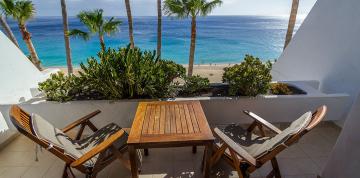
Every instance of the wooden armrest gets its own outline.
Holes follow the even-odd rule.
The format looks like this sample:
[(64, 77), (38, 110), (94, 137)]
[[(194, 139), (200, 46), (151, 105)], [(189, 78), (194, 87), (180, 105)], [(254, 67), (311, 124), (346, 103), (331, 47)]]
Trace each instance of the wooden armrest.
[(93, 148), (93, 149), (86, 153), (78, 159), (71, 163), (71, 167), (77, 167), (83, 164), (98, 154), (104, 151), (108, 148), (112, 146), (114, 142), (118, 140), (121, 136), (122, 137), (125, 132), (123, 131), (125, 130), (119, 130), (114, 134), (112, 135), (107, 139)]
[(246, 111), (242, 111), (246, 114), (252, 118), (258, 123), (259, 123), (273, 132), (277, 134), (280, 134), (282, 131), (275, 126), (259, 116), (254, 113), (244, 110)]
[(100, 113), (102, 112), (99, 110), (97, 110), (81, 118), (70, 124), (61, 130), (65, 133), (78, 126), (84, 123), (90, 121), (88, 120), (99, 114)]
[(237, 144), (230, 138), (220, 130), (217, 128), (215, 128), (214, 131), (217, 136), (231, 149), (236, 152), (239, 156), (249, 163), (254, 166), (256, 166), (256, 159), (252, 156), (245, 150), (242, 148)]

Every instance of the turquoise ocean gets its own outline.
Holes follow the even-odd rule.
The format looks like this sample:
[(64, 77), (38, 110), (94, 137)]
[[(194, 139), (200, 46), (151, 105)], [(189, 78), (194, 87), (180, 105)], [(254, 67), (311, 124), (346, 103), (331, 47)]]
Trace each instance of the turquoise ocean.
[[(250, 54), (265, 60), (274, 60), (279, 57), (283, 49), (285, 35), (287, 27), (288, 19), (283, 17), (245, 16), (209, 16), (198, 18), (198, 31), (195, 61), (196, 64), (231, 64), (241, 62), (245, 54)], [(39, 17), (28, 22), (28, 29), (32, 34), (33, 43), (44, 67), (55, 67), (66, 66), (62, 21), (61, 17)], [(190, 20), (180, 20), (167, 17), (164, 17), (163, 24), (163, 58), (172, 60), (182, 64), (187, 64), (190, 38)], [(157, 17), (134, 17), (134, 34), (136, 46), (148, 50), (155, 50), (157, 41)], [(85, 62), (88, 57), (96, 55), (100, 48), (98, 38), (95, 36), (86, 42), (81, 39), (71, 39), (71, 44), (73, 63), (77, 67), (81, 62)], [(121, 31), (110, 37), (105, 37), (107, 47), (111, 47), (116, 48), (125, 46), (129, 43), (128, 38), (128, 29), (126, 17), (117, 17), (124, 22), (120, 27)], [(9, 20), (9, 23), (20, 43), (21, 47), (25, 54), (29, 54), (21, 38), (16, 22)], [(77, 28), (85, 30), (83, 26), (76, 17), (69, 17), (69, 29)], [(297, 29), (301, 20), (297, 24)]]

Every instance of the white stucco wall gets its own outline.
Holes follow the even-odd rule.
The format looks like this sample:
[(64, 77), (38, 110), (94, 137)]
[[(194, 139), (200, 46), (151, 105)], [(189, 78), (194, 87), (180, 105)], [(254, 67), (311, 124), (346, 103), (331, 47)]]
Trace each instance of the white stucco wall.
[(344, 126), (330, 157), (322, 173), (322, 177), (327, 178), (357, 178), (360, 174), (360, 107), (360, 100), (359, 96), (360, 86), (360, 19), (360, 0), (318, 0), (301, 27), (297, 32), (292, 41), (274, 66), (272, 73), (275, 80), (318, 80), (320, 83), (320, 90), (326, 93), (348, 93), (353, 104), (348, 106), (349, 111), (347, 117), (344, 116)]
[(359, 120), (360, 112), (360, 96), (353, 106), (352, 110), (345, 122), (343, 129), (328, 161), (326, 166), (323, 171), (322, 177), (327, 178), (356, 178), (360, 177), (360, 148), (360, 118)]
[(320, 90), (325, 93), (349, 93), (353, 101), (356, 96), (360, 88), (360, 50), (359, 46), (360, 42), (360, 20), (357, 19), (360, 17), (360, 0), (347, 0), (343, 1), (335, 0), (318, 0), (289, 45), (273, 67), (272, 73), (274, 80), (318, 80), (320, 83)]
[(0, 30), (0, 81), (1, 85), (0, 90), (0, 104), (4, 104), (17, 103), (21, 100), (27, 100), (31, 98), (31, 93), (30, 88), (36, 88), (38, 82), (43, 80), (44, 76), (28, 59), (22, 52), (22, 51), (15, 46)]

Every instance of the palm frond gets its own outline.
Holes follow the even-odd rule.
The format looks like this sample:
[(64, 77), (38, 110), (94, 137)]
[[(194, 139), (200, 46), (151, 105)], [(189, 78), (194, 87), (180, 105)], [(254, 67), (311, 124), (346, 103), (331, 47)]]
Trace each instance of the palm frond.
[(164, 11), (165, 15), (172, 16), (176, 16), (179, 18), (185, 18), (189, 16), (189, 10), (187, 5), (189, 0), (165, 0), (164, 3)]
[(0, 2), (0, 6), (1, 12), (7, 16), (11, 16), (14, 17), (13, 14), (14, 14), (15, 6), (15, 2), (12, 0), (1, 0)]
[(26, 21), (34, 17), (35, 13), (36, 13), (34, 5), (30, 0), (20, 0), (22, 1), (17, 1), (15, 2), (15, 6), (16, 18), (20, 24), (25, 24)]
[(90, 34), (81, 30), (77, 29), (72, 29), (74, 30), (70, 30), (67, 34), (69, 36), (78, 37), (83, 39), (87, 41), (88, 39), (89, 41), (90, 35)]
[(211, 13), (214, 8), (221, 5), (222, 4), (222, 0), (213, 0), (210, 2), (206, 2), (206, 0), (202, 0), (202, 4), (200, 10), (200, 15), (205, 16)]
[(99, 32), (101, 27), (102, 26), (104, 22), (103, 21), (103, 10), (101, 9), (96, 9), (92, 11), (81, 11), (77, 16), (84, 25), (88, 27), (89, 31), (90, 31), (93, 33)]
[(122, 23), (122, 21), (118, 20), (116, 20), (113, 16), (110, 20), (106, 21), (105, 22), (103, 26), (103, 31), (107, 34), (109, 35), (119, 31), (120, 30), (119, 27)]

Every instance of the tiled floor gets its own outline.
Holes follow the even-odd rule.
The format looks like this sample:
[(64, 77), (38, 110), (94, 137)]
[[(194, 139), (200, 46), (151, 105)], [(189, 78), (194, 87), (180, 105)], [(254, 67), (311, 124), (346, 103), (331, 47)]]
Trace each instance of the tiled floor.
[[(290, 147), (279, 155), (278, 159), (281, 170), (282, 176), (288, 178), (314, 178), (320, 173), (322, 168), (326, 162), (340, 132), (340, 129), (332, 123), (325, 122), (309, 133), (298, 143)], [(35, 146), (30, 140), (23, 136), (20, 136), (6, 147), (0, 150), (0, 178), (11, 178), (24, 177), (38, 178), (42, 177), (47, 178), (54, 178), (61, 177), (63, 166), (63, 162), (44, 150), (38, 154), (39, 162), (35, 162)], [(150, 149), (150, 156), (144, 158), (142, 170), (140, 177), (162, 177), (166, 178), (175, 177), (202, 177), (199, 171), (202, 157), (202, 152), (203, 148), (199, 148), (198, 154), (192, 154), (191, 148), (173, 148), (169, 149)], [(97, 177), (104, 178), (112, 177), (121, 178), (130, 177), (130, 172), (122, 166), (120, 162), (116, 161), (100, 173)], [(222, 161), (212, 169), (212, 177), (237, 177), (236, 173)], [(270, 171), (270, 166), (268, 163), (250, 176), (253, 177), (263, 177)], [(76, 171), (77, 177), (83, 177)]]

